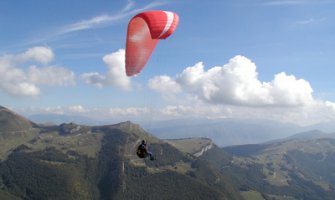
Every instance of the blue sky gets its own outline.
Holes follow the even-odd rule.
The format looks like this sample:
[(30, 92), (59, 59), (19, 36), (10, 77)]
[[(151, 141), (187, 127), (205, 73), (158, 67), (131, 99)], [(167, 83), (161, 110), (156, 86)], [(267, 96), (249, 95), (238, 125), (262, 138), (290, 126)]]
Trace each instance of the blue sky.
[[(335, 12), (335, 1), (327, 0), (213, 0), (207, 1), (185, 0), (154, 1), (150, 0), (96, 0), (20, 1), (2, 0), (0, 4), (0, 72), (2, 77), (0, 81), (0, 104), (26, 115), (41, 113), (52, 113), (88, 116), (97, 119), (172, 119), (185, 117), (230, 118), (266, 118), (281, 121), (308, 124), (335, 120), (334, 58), (335, 52)], [(145, 10), (164, 10), (176, 12), (180, 19), (179, 26), (173, 35), (159, 43), (141, 74), (131, 78), (124, 76), (124, 53), (127, 25), (132, 16)], [(92, 82), (92, 75), (101, 79)]]

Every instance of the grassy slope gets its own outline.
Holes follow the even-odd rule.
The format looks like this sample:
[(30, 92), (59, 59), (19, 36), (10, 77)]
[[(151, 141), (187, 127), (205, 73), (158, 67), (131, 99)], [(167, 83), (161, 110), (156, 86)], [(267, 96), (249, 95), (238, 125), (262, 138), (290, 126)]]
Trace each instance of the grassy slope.
[(264, 200), (264, 199), (260, 193), (256, 191), (245, 191), (240, 193), (242, 194), (242, 195), (245, 200)]
[(206, 138), (186, 138), (184, 139), (174, 139), (166, 140), (167, 142), (181, 151), (185, 153), (194, 154), (200, 151), (202, 151), (200, 150), (213, 142), (210, 139)]
[(37, 136), (38, 130), (36, 129), (36, 125), (23, 117), (16, 114), (9, 110), (5, 108), (0, 106), (0, 160), (5, 159), (8, 153), (20, 145), (25, 143), (31, 140)]
[[(43, 127), (37, 136), (30, 140), (25, 141), (11, 152), (7, 159), (0, 163), (0, 186), (3, 190), (0, 195), (4, 196), (13, 195), (17, 197), (28, 199), (44, 199), (48, 198), (57, 199), (131, 199), (145, 196), (150, 199), (242, 199), (234, 189), (224, 184), (225, 178), (218, 179), (220, 173), (207, 167), (206, 163), (198, 161), (175, 148), (166, 142), (153, 137), (133, 124), (127, 122), (111, 126), (91, 127), (84, 127), (73, 124), (64, 124), (58, 127)], [(135, 154), (136, 147), (143, 137), (149, 141), (149, 149), (158, 157), (156, 161), (145, 160), (137, 158)]]
[(35, 126), (35, 124), (21, 116), (1, 106), (0, 107), (0, 133), (5, 132), (16, 132), (25, 131), (29, 130)]
[[(257, 146), (253, 145), (237, 147), (233, 148), (234, 152), (243, 153), (244, 157), (234, 157), (232, 164), (226, 170), (232, 170), (231, 174), (241, 173), (235, 177), (240, 183), (243, 190), (256, 190), (266, 194), (270, 197), (276, 199), (334, 199), (335, 195), (333, 187), (335, 183), (335, 179), (333, 175), (335, 164), (335, 140), (331, 139), (320, 139), (300, 140), (290, 140), (269, 144)], [(259, 168), (257, 176), (252, 176), (252, 174), (245, 172), (257, 169), (256, 165)], [(239, 179), (244, 176), (246, 180)], [(249, 156), (247, 153), (250, 146)]]

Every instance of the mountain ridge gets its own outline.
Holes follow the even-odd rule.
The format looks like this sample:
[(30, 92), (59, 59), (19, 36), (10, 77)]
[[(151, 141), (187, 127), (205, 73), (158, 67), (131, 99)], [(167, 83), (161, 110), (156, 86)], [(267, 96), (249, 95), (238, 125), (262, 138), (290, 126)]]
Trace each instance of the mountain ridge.
[[(244, 145), (245, 149), (240, 150), (242, 146), (235, 146), (235, 150), (244, 151), (244, 154), (238, 155), (227, 148), (219, 148), (212, 139), (203, 137), (162, 140), (149, 133), (139, 125), (128, 121), (115, 124), (99, 126), (89, 126), (73, 123), (65, 123), (58, 125), (30, 125), (27, 130), (19, 130), (12, 132), (0, 132), (0, 143), (9, 145), (0, 145), (0, 199), (153, 199), (214, 199), (247, 200), (254, 198), (268, 200), (298, 199), (313, 200), (331, 200), (335, 198), (335, 178), (333, 169), (335, 168), (335, 139), (329, 138), (313, 138), (302, 140), (304, 135), (323, 134), (317, 131), (298, 134), (293, 138), (264, 144), (252, 145)], [(143, 138), (148, 141), (150, 151), (154, 153), (156, 160), (141, 159), (136, 156), (136, 148)], [(10, 120), (21, 120), (31, 123), (20, 116), (10, 114), (6, 111), (8, 119), (1, 122), (9, 123), (5, 126), (17, 125)]]
[[(190, 154), (183, 153), (165, 141), (155, 137), (136, 124), (126, 121), (117, 124), (100, 126), (86, 126), (73, 123), (65, 123), (58, 125), (34, 127), (36, 134), (19, 143), (15, 143), (9, 148), (4, 149), (6, 156), (1, 158), (0, 167), (0, 197), (8, 197), (28, 199), (139, 199), (242, 199), (236, 188), (228, 186), (222, 182), (223, 178), (219, 182), (216, 178), (221, 176), (218, 171), (210, 168)], [(137, 146), (142, 139), (148, 140), (150, 150), (155, 153), (157, 160), (153, 161), (138, 158), (135, 152)], [(2, 142), (7, 142), (6, 137)], [(206, 175), (201, 173), (207, 171)], [(16, 117), (21, 119), (21, 115)]]
[[(256, 144), (265, 142), (269, 142), (276, 139), (282, 139), (300, 132), (303, 132), (317, 129), (327, 133), (335, 132), (335, 123), (329, 122), (303, 126), (299, 126), (293, 123), (282, 123), (271, 120), (261, 119), (234, 119), (230, 118), (220, 119), (192, 118), (185, 118), (187, 119), (165, 120), (151, 120), (147, 121), (143, 119), (139, 121), (134, 121), (147, 131), (153, 133), (154, 136), (163, 139), (169, 139), (195, 137), (205, 137), (210, 138), (218, 145), (222, 147), (225, 146), (249, 144)], [(120, 121), (127, 121), (118, 117), (107, 120), (95, 120), (85, 117), (66, 115), (51, 115), (44, 114), (40, 115), (32, 115), (28, 117), (39, 123), (53, 122), (57, 124), (74, 122), (75, 123), (90, 125), (91, 126), (107, 124), (114, 124)]]
[(31, 129), (38, 126), (36, 124), (25, 118), (2, 106), (0, 106), (0, 132), (20, 131)]

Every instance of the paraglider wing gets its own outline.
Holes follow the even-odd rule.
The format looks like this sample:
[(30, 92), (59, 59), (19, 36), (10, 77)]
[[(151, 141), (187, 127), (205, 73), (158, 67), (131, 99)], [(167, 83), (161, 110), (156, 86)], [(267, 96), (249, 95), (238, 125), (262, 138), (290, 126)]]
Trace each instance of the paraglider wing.
[(127, 37), (126, 44), (126, 72), (127, 76), (132, 76), (139, 73), (145, 65), (157, 44), (160, 39), (164, 39), (171, 35), (177, 27), (179, 19), (178, 15), (174, 13), (166, 11), (146, 11), (138, 14), (131, 19), (128, 25)]

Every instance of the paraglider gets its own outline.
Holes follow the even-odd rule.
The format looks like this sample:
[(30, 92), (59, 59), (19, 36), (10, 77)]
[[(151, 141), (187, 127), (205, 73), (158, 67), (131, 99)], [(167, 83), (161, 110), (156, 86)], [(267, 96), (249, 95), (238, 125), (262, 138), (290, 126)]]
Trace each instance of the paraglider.
[(145, 158), (149, 156), (150, 160), (155, 160), (154, 156), (153, 155), (149, 150), (148, 152), (147, 144), (145, 140), (142, 140), (141, 144), (138, 147), (136, 152), (137, 156), (141, 158)]
[(179, 18), (177, 14), (172, 12), (164, 11), (147, 11), (138, 14), (131, 19), (128, 25), (126, 44), (126, 72), (127, 76), (132, 76), (138, 74), (144, 67), (157, 44), (160, 39), (164, 39), (170, 36), (175, 30), (179, 22)]

